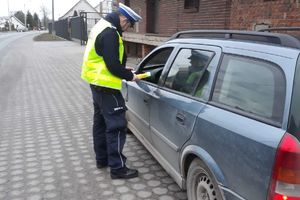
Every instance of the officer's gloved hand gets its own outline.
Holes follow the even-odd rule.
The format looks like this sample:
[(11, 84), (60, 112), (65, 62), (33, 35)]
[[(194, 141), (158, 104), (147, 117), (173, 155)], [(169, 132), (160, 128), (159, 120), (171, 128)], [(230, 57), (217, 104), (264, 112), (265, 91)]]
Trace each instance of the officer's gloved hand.
[(136, 81), (140, 80), (136, 74), (132, 74), (134, 75), (132, 81)]

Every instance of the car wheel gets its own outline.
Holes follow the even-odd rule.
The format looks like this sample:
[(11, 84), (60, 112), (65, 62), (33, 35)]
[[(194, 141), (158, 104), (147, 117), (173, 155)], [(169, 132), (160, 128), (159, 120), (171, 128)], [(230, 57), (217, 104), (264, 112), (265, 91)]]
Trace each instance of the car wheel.
[(191, 200), (222, 200), (221, 192), (220, 191), (215, 180), (205, 165), (198, 159), (194, 159), (191, 164), (188, 171), (187, 180), (187, 191), (188, 199)]

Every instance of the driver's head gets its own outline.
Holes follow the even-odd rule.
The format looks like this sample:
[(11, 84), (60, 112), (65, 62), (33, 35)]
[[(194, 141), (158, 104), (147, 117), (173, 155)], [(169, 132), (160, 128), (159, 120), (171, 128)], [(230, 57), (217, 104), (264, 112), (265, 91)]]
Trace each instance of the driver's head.
[(190, 57), (187, 58), (190, 59), (190, 63), (192, 67), (202, 68), (205, 67), (206, 63), (207, 63), (208, 59), (207, 55), (205, 55), (202, 53), (196, 50), (192, 50), (191, 53)]

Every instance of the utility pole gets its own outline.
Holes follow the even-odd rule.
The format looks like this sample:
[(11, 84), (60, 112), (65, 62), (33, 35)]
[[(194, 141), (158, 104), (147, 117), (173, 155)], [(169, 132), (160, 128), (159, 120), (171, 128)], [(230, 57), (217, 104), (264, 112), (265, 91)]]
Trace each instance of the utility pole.
[(102, 1), (100, 1), (99, 4), (99, 11), (102, 16), (103, 12), (103, 6), (102, 8), (103, 4), (102, 6)]
[(25, 27), (25, 31), (27, 31), (27, 24), (26, 17), (27, 17), (25, 5), (24, 3), (24, 21)]
[(11, 19), (9, 5), (9, 0), (7, 0), (8, 12), (8, 17), (9, 27), (9, 31), (11, 31)]
[(55, 24), (54, 19), (54, 0), (52, 0), (52, 33), (54, 36), (55, 32), (54, 34), (55, 28), (54, 22)]

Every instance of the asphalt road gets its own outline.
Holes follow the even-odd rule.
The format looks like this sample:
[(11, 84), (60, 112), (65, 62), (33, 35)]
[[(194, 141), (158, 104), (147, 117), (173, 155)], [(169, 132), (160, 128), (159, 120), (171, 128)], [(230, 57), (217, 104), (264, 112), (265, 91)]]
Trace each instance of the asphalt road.
[(80, 69), (84, 48), (77, 43), (68, 41), (34, 42), (32, 38), (40, 32), (28, 32), (24, 33), (0, 33), (0, 200), (17, 200), (22, 199), (35, 200), (50, 199), (73, 200), (131, 200), (135, 199), (164, 200), (186, 199), (186, 192), (182, 191), (133, 135), (128, 135), (127, 142), (124, 149), (124, 153), (128, 158), (128, 165), (138, 169), (140, 173), (140, 177), (129, 180), (110, 180), (108, 169), (99, 170), (95, 166), (91, 132), (92, 124), (92, 106), (90, 90), (87, 84), (80, 79)]

